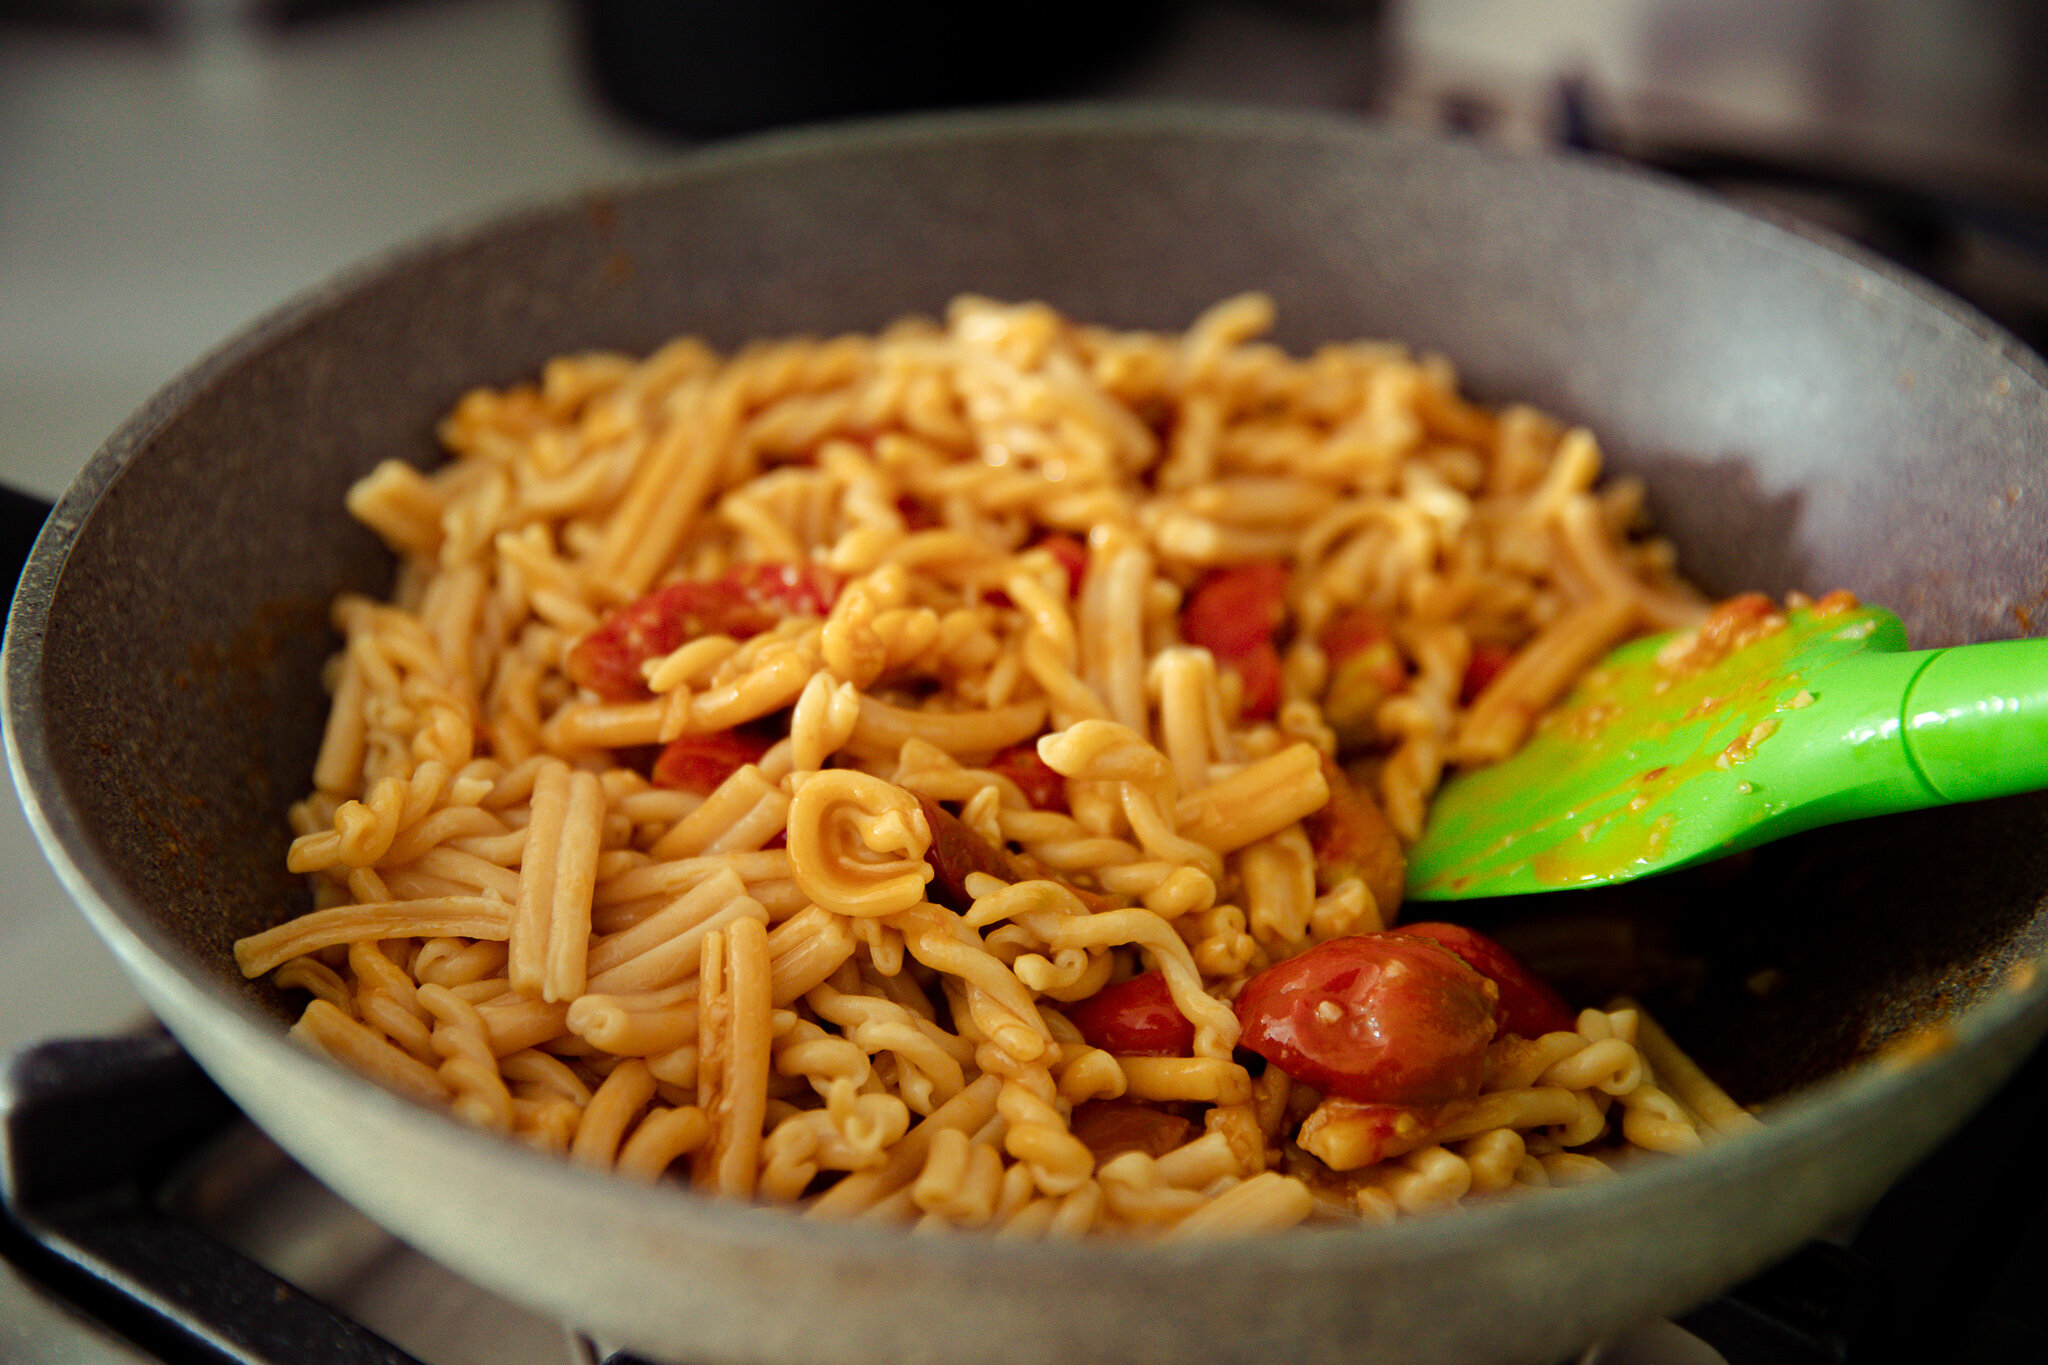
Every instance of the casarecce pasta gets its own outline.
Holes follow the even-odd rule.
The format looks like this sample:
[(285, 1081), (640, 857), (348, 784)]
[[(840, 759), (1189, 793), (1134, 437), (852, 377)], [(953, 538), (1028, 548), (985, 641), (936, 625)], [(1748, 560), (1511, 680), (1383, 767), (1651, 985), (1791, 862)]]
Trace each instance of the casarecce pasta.
[[(1558, 1017), (1517, 1014), (1493, 983), (1466, 1077), (1444, 1098), (1357, 1099), (1247, 1048), (1246, 984), (1329, 943), (1364, 942), (1396, 925), (1402, 857), (1447, 766), (1501, 757), (1585, 664), (1632, 632), (1694, 621), (1704, 609), (1662, 542), (1639, 535), (1640, 489), (1600, 478), (1595, 438), (1521, 406), (1488, 412), (1461, 399), (1447, 364), (1380, 343), (1336, 343), (1297, 358), (1264, 341), (1272, 305), (1248, 294), (1215, 306), (1179, 335), (1116, 330), (975, 297), (872, 335), (756, 344), (726, 357), (685, 339), (640, 360), (600, 353), (553, 360), (534, 383), (467, 394), (440, 427), (449, 460), (431, 472), (388, 461), (354, 487), (347, 506), (400, 557), (391, 599), (337, 601), (332, 711), (290, 852), (316, 908), (236, 945), (241, 968), (311, 996), (295, 1035), (402, 1093), (571, 1160), (831, 1215), (1031, 1237), (1244, 1235), (1342, 1211), (1373, 1221), (1605, 1174), (1617, 1152), (1681, 1153), (1752, 1122), (1630, 1003)], [(1149, 990), (1164, 1028), (1146, 1032), (1114, 1002)]]

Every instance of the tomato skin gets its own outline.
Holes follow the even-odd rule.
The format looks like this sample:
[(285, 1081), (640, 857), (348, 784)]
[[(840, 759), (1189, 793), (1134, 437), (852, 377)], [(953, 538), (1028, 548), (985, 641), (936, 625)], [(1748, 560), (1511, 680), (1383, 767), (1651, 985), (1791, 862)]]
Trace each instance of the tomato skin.
[(1234, 660), (1262, 643), (1269, 644), (1285, 616), (1286, 567), (1278, 562), (1261, 561), (1213, 571), (1197, 584), (1182, 611), (1181, 632), (1189, 643), (1210, 649), (1219, 659)]
[(570, 680), (616, 702), (648, 697), (639, 666), (647, 660), (662, 657), (689, 640), (712, 634), (742, 639), (763, 633), (790, 616), (827, 616), (841, 586), (837, 574), (815, 564), (762, 563), (737, 565), (716, 579), (687, 581), (662, 587), (618, 608), (572, 648), (564, 664)]
[(1390, 917), (1405, 893), (1406, 857), (1397, 832), (1370, 794), (1359, 789), (1342, 767), (1326, 756), (1322, 760), (1322, 771), (1330, 794), (1325, 806), (1306, 817), (1302, 826), (1310, 839), (1319, 890), (1326, 891), (1344, 879), (1355, 875), (1365, 883), (1384, 917)]
[(710, 602), (710, 584), (691, 582), (667, 585), (617, 609), (572, 648), (565, 661), (565, 670), (571, 680), (609, 700), (631, 700), (648, 694), (639, 667), (645, 659), (661, 657), (683, 643), (698, 611)]
[(1053, 533), (1042, 538), (1039, 545), (1050, 553), (1067, 573), (1070, 600), (1079, 596), (1087, 570), (1089, 559), (1087, 548), (1078, 540), (1065, 534)]
[(1237, 670), (1242, 684), (1241, 714), (1245, 719), (1254, 720), (1270, 717), (1276, 711), (1281, 695), (1283, 678), (1282, 667), (1276, 650), (1270, 642), (1262, 641), (1246, 653), (1226, 662)]
[(1390, 628), (1377, 612), (1359, 605), (1337, 614), (1317, 636), (1330, 668), (1322, 701), (1325, 718), (1346, 748), (1366, 747), (1375, 739), (1374, 715), (1382, 702), (1408, 685), (1408, 669)]
[(1550, 985), (1513, 958), (1499, 943), (1466, 927), (1444, 922), (1423, 922), (1398, 926), (1389, 933), (1426, 939), (1443, 945), (1496, 985), (1499, 991), (1498, 1013), (1501, 1033), (1531, 1038), (1576, 1028), (1576, 1014)]
[(905, 493), (896, 500), (896, 508), (904, 520), (906, 530), (913, 532), (935, 528), (943, 524), (938, 513), (912, 496)]
[(1113, 1053), (1144, 1056), (1191, 1056), (1195, 1035), (1194, 1025), (1177, 1010), (1162, 972), (1154, 970), (1106, 987), (1067, 1009), (1067, 1015), (1091, 1045)]
[(1459, 700), (1461, 705), (1469, 705), (1488, 688), (1513, 659), (1513, 651), (1503, 646), (1482, 644), (1474, 647), (1461, 682)]
[(1034, 744), (1027, 743), (1013, 746), (998, 752), (988, 763), (988, 769), (1008, 778), (1017, 784), (1029, 804), (1035, 809), (1068, 813), (1069, 809), (1064, 778), (1047, 764), (1039, 755)]
[(1139, 1102), (1116, 1100), (1089, 1100), (1075, 1106), (1070, 1119), (1070, 1131), (1093, 1151), (1099, 1163), (1128, 1151), (1142, 1151), (1156, 1159), (1184, 1144), (1194, 1126), (1188, 1118)]
[(1338, 1171), (1361, 1169), (1412, 1151), (1426, 1142), (1432, 1129), (1441, 1121), (1442, 1111), (1381, 1104), (1364, 1104), (1338, 1097), (1327, 1097), (1300, 1127), (1296, 1144)]
[(744, 765), (758, 762), (772, 745), (769, 740), (739, 732), (726, 731), (711, 734), (681, 737), (665, 746), (654, 764), (651, 780), (656, 787), (688, 791), (707, 796)]
[(1181, 633), (1186, 642), (1210, 650), (1219, 663), (1237, 670), (1242, 684), (1241, 714), (1250, 719), (1262, 719), (1274, 713), (1281, 696), (1282, 668), (1273, 638), (1285, 619), (1286, 566), (1277, 562), (1261, 561), (1213, 571), (1196, 585), (1181, 612)]
[(1418, 1108), (1438, 1106), (1476, 1094), (1483, 1080), (1487, 1045), (1494, 1035), (1497, 987), (1451, 951), (1429, 940), (1388, 933), (1332, 939), (1253, 977), (1240, 992), (1235, 1008), (1243, 1030), (1239, 1043), (1301, 1081), (1331, 1095), (1363, 1103)]

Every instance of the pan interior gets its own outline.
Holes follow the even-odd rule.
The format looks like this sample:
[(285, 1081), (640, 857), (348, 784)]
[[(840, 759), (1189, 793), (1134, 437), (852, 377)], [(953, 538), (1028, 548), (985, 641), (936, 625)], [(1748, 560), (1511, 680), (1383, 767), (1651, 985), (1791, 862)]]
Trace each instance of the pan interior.
[[(2038, 368), (1891, 279), (1699, 199), (1597, 168), (1520, 160), (1345, 126), (1170, 118), (1090, 127), (1051, 118), (1021, 129), (972, 122), (815, 153), (800, 139), (773, 155), (708, 158), (675, 181), (544, 209), (401, 259), (285, 314), (171, 391), (100, 458), (125, 461), (78, 530), (53, 591), (36, 681), (52, 773), (94, 856), (128, 895), (120, 913), (203, 976), (285, 1018), (285, 1003), (234, 972), (231, 941), (308, 908), (307, 890), (285, 871), (286, 806), (304, 790), (325, 715), (326, 605), (340, 589), (384, 590), (391, 561), (341, 510), (345, 488), (382, 458), (435, 461), (434, 422), (467, 387), (531, 378), (548, 356), (590, 348), (642, 351), (686, 331), (728, 347), (752, 336), (868, 329), (966, 292), (1046, 300), (1073, 315), (1120, 325), (1178, 329), (1217, 297), (1252, 287), (1274, 295), (1290, 348), (1358, 336), (1395, 337), (1450, 356), (1482, 400), (1525, 399), (1595, 429), (1615, 470), (1646, 479), (1654, 517), (1710, 591), (1850, 588), (1901, 613), (1918, 645), (2024, 633), (2048, 592), (2048, 409)], [(1976, 998), (2040, 943), (2048, 864), (2048, 802), (2024, 798), (1820, 832), (1732, 863), (1633, 889), (1476, 906), (1468, 911), (1581, 996), (1637, 989), (1742, 1099), (1763, 1099), (1817, 1078)]]

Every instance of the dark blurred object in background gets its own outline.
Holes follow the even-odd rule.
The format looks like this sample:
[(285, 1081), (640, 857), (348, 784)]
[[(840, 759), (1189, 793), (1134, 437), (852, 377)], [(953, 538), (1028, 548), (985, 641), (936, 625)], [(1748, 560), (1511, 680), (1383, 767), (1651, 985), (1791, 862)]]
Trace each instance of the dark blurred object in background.
[(1170, 0), (1041, 0), (1038, 4), (985, 10), (940, 0), (877, 0), (856, 4), (819, 0), (578, 0), (585, 55), (602, 96), (625, 115), (660, 130), (688, 136), (730, 135), (781, 124), (922, 108), (1000, 103), (1068, 95), (1130, 59), (1158, 34), (1173, 5)]
[(2037, 0), (1982, 0), (1946, 5), (1914, 0), (1582, 0), (1570, 5), (1530, 5), (1524, 0), (1406, 0), (1391, 7), (1379, 109), (1397, 120), (1457, 128), (1483, 138), (1528, 146), (1560, 144), (1629, 159), (1694, 181), (1743, 202), (1831, 228), (1960, 294), (2040, 350), (2048, 352), (2048, 7)]

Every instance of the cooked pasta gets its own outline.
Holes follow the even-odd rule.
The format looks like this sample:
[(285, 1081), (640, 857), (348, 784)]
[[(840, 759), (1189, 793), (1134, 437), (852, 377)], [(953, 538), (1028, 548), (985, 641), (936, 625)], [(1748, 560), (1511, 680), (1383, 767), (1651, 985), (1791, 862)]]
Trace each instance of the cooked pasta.
[[(1297, 358), (1262, 340), (1273, 307), (1248, 294), (1216, 305), (1181, 335), (1123, 332), (974, 297), (871, 336), (758, 343), (725, 357), (686, 339), (639, 360), (601, 353), (553, 360), (534, 383), (469, 393), (439, 428), (450, 459), (429, 473), (388, 461), (354, 487), (347, 507), (400, 557), (390, 601), (338, 600), (331, 712), (289, 859), (313, 884), (315, 909), (236, 945), (241, 970), (311, 996), (294, 1036), (404, 1095), (577, 1162), (828, 1215), (1028, 1237), (1252, 1235), (1336, 1213), (1378, 1221), (1605, 1175), (1618, 1153), (1682, 1153), (1751, 1121), (1630, 1002), (1515, 1034), (1487, 1014), (1468, 1084), (1447, 1099), (1349, 1098), (1243, 1049), (1248, 982), (1317, 948), (1395, 925), (1409, 843), (1446, 768), (1504, 756), (1583, 667), (1632, 632), (1691, 621), (1705, 606), (1635, 522), (1638, 492), (1600, 479), (1595, 438), (1521, 406), (1490, 413), (1459, 397), (1448, 365), (1380, 343), (1333, 344)], [(1104, 1002), (1152, 980), (1168, 1042), (1100, 1028)]]

